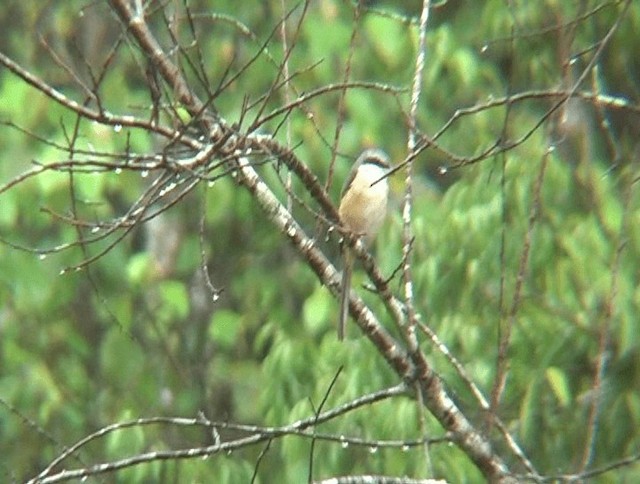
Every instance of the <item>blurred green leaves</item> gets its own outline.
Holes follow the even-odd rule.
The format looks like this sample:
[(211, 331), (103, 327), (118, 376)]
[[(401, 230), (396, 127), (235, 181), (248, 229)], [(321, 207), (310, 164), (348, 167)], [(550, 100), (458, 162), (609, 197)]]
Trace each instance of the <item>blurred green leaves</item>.
[[(412, 265), (416, 308), (487, 396), (493, 383), (500, 330), (512, 323), (507, 384), (499, 415), (542, 473), (571, 472), (584, 450), (587, 417), (595, 401), (603, 409), (596, 434), (594, 466), (613, 462), (637, 449), (640, 418), (639, 318), (640, 202), (632, 162), (634, 117), (611, 112), (581, 112), (590, 125), (582, 133), (594, 146), (583, 159), (552, 144), (555, 117), (531, 133), (556, 98), (538, 98), (482, 110), (482, 103), (534, 89), (554, 90), (573, 80), (566, 66), (585, 62), (618, 12), (615, 1), (583, 17), (597, 2), (494, 2), (444, 3), (432, 12), (428, 30), (424, 88), (418, 109), (418, 127), (427, 140), (459, 109), (475, 106), (477, 111), (457, 118), (436, 142), (415, 159)], [(65, 447), (108, 424), (142, 416), (167, 415), (276, 426), (312, 416), (326, 396), (325, 410), (398, 383), (398, 378), (351, 320), (345, 344), (336, 342), (337, 303), (231, 176), (203, 184), (155, 219), (135, 227), (109, 253), (78, 272), (59, 273), (106, 248), (113, 238), (52, 253), (46, 250), (108, 231), (90, 224), (122, 216), (154, 181), (157, 173), (115, 170), (105, 173), (41, 173), (0, 194), (0, 312), (0, 397), (17, 411), (0, 406), (0, 453), (7, 459), (0, 472), (25, 481)], [(344, 79), (353, 28), (357, 28), (349, 80), (382, 83), (405, 90), (397, 95), (366, 87), (346, 91), (334, 183), (329, 190), (336, 198), (351, 159), (365, 145), (382, 145), (397, 163), (406, 156), (409, 96), (417, 45), (416, 25), (364, 11), (356, 24), (350, 3), (330, 1), (311, 3), (304, 19), (297, 10), (288, 21), (292, 98)], [(258, 101), (242, 121), (285, 104), (278, 63), (284, 56), (277, 25), (283, 14), (280, 2), (260, 2), (239, 10), (236, 2), (189, 2), (196, 15), (196, 44), (187, 28), (180, 30), (182, 68), (201, 94), (238, 75), (211, 104), (231, 123), (239, 122), (243, 105)], [(88, 94), (76, 82), (91, 83), (83, 52), (97, 73), (122, 26), (103, 34), (87, 28), (113, 19), (103, 5), (94, 6), (98, 15), (83, 22), (77, 12), (81, 2), (50, 5), (51, 19), (26, 4), (11, 1), (0, 17), (7, 51), (78, 103)], [(4, 70), (0, 75), (0, 184), (37, 166), (72, 161), (64, 147), (75, 129), (77, 117)], [(290, 436), (274, 442), (258, 466), (258, 447), (202, 459), (140, 465), (115, 478), (130, 481), (248, 481), (257, 467), (260, 480), (306, 481), (311, 439)], [(339, 92), (333, 90), (260, 127), (291, 147), (324, 183), (337, 121)], [(315, 477), (352, 473), (425, 474), (422, 450), (349, 445), (316, 441)], [(321, 426), (316, 431), (366, 439), (420, 439), (418, 408), (412, 398), (396, 397), (355, 410)], [(81, 462), (101, 462), (149, 450), (185, 448), (211, 444), (210, 432), (184, 432), (168, 426), (153, 430), (137, 427), (113, 434), (82, 450)], [(99, 92), (109, 112), (149, 118), (151, 97), (140, 58), (126, 49), (113, 59)], [(79, 121), (75, 148), (86, 158), (107, 153), (115, 164), (127, 153), (157, 152), (166, 140), (140, 129)], [(592, 84), (628, 94), (637, 63), (630, 54), (640, 10), (634, 3)], [(373, 252), (389, 277), (402, 261), (401, 204), (405, 189), (402, 172), (392, 180), (393, 197), (389, 216)], [(454, 482), (476, 482), (482, 477), (458, 448), (437, 444), (430, 447), (435, 474)], [(425, 340), (421, 345), (474, 425), (484, 418), (473, 396), (443, 357)], [(293, 210), (305, 229), (339, 266), (336, 240), (326, 242), (309, 199), (295, 180)], [(362, 288), (367, 279), (357, 266), (353, 288), (368, 302), (390, 334), (400, 334), (375, 295)], [(285, 171), (276, 172), (268, 155), (251, 160), (280, 198), (286, 200)], [(42, 31), (79, 78), (74, 80), (29, 33)], [(454, 167), (458, 159), (474, 156), (525, 136), (523, 143), (476, 162)], [(535, 221), (529, 221), (543, 157), (549, 156)], [(607, 356), (602, 389), (593, 389), (598, 358)], [(426, 413), (427, 436), (440, 436), (443, 429)], [(199, 49), (208, 79), (196, 79), (192, 69), (201, 62), (194, 50)], [(168, 22), (158, 9), (147, 21), (158, 30)], [(179, 104), (172, 105), (177, 119), (160, 118), (166, 124), (188, 119)], [(517, 278), (523, 279), (520, 303), (512, 315)], [(521, 258), (528, 233), (532, 246), (522, 274)], [(608, 328), (606, 354), (599, 353), (601, 328)], [(398, 274), (389, 283), (393, 293), (403, 296)], [(388, 10), (416, 14), (414, 2)], [(598, 128), (605, 120), (611, 124), (611, 140)], [(14, 11), (17, 26), (4, 14)]]

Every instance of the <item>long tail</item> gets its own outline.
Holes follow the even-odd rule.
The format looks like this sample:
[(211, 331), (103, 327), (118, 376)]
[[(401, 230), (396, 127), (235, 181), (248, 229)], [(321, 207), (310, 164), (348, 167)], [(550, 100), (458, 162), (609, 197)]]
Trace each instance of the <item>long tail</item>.
[(338, 327), (338, 340), (342, 341), (344, 339), (347, 317), (348, 319), (349, 299), (353, 259), (351, 252), (348, 248), (344, 249), (343, 261), (344, 265), (343, 270), (342, 284), (340, 300), (340, 317)]

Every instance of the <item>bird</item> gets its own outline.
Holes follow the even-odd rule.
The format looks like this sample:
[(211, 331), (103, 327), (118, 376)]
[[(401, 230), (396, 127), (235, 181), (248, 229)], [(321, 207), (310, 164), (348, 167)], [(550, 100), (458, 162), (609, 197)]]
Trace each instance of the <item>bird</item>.
[[(366, 246), (370, 245), (373, 241), (384, 220), (386, 213), (389, 188), (387, 177), (390, 167), (390, 161), (388, 155), (380, 149), (372, 148), (362, 152), (353, 165), (343, 187), (338, 211), (342, 227), (356, 236), (361, 238)], [(340, 299), (340, 309), (338, 329), (338, 341), (344, 339), (348, 311), (349, 297), (354, 256), (352, 251), (347, 245), (343, 243), (343, 269)]]

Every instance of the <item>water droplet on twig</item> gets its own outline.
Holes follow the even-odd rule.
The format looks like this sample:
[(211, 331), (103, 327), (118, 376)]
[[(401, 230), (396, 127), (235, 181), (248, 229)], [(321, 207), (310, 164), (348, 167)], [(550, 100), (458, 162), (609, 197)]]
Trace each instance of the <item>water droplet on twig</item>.
[(347, 441), (346, 440), (344, 436), (342, 436), (344, 435), (340, 436), (341, 443), (341, 447), (344, 449), (345, 449), (349, 446), (349, 442)]

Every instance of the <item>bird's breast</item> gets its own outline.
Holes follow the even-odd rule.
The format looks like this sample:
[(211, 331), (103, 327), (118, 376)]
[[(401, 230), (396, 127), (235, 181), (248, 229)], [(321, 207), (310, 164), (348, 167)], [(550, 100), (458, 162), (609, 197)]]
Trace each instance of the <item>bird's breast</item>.
[(342, 199), (339, 209), (339, 214), (344, 225), (353, 232), (364, 236), (366, 242), (370, 243), (375, 236), (381, 225), (385, 216), (388, 196), (388, 184), (386, 180), (381, 178), (386, 173), (377, 166), (371, 169), (360, 171), (346, 191)]

